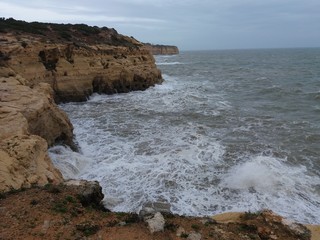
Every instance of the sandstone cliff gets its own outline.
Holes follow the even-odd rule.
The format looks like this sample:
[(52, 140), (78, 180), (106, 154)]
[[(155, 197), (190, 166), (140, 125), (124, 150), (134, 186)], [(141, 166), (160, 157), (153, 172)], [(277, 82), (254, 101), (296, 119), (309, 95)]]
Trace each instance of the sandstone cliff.
[(61, 174), (54, 168), (47, 154), (47, 147), (57, 143), (62, 143), (74, 148), (72, 126), (66, 114), (59, 109), (55, 103), (71, 101), (84, 101), (94, 92), (110, 94), (128, 92), (134, 90), (144, 90), (149, 87), (162, 82), (161, 72), (156, 68), (154, 59), (148, 50), (144, 48), (142, 44), (133, 38), (120, 35), (114, 29), (93, 27), (82, 24), (74, 25), (34, 23), (28, 23), (11, 19), (0, 19), (0, 131), (0, 191), (29, 186), (35, 184), (44, 184), (48, 182), (58, 182), (62, 180)]
[(146, 45), (145, 43), (145, 48), (149, 50), (153, 55), (172, 55), (179, 54), (179, 50), (177, 46), (163, 45), (155, 45), (147, 43)]
[(18, 189), (22, 187), (29, 187), (35, 184), (45, 184), (49, 182), (53, 182), (57, 183), (62, 181), (62, 176), (59, 171), (54, 168), (47, 154), (48, 143), (52, 145), (55, 141), (63, 141), (72, 146), (72, 126), (65, 114), (53, 103), (53, 99), (51, 95), (48, 91), (50, 87), (46, 84), (41, 84), (33, 89), (20, 83), (25, 80), (18, 76), (5, 77), (0, 76), (0, 96), (1, 100), (0, 109), (0, 190)]

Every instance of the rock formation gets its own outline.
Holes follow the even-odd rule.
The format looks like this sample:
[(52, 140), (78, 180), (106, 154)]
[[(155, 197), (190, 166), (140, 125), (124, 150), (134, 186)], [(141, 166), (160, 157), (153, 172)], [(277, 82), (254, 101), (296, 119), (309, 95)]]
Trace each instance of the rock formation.
[(133, 38), (120, 35), (114, 29), (93, 27), (82, 24), (74, 25), (34, 23), (28, 23), (11, 19), (0, 19), (0, 131), (0, 191), (27, 187), (34, 184), (42, 184), (62, 181), (61, 174), (53, 166), (47, 154), (47, 147), (59, 143), (68, 145), (74, 149), (72, 126), (66, 114), (57, 107), (56, 103), (71, 101), (85, 101), (93, 92), (110, 94), (128, 92), (134, 90), (144, 90), (151, 86), (162, 82), (161, 72), (156, 67), (154, 59), (148, 50), (144, 48), (142, 44)]
[(147, 43), (145, 44), (145, 48), (149, 50), (153, 55), (172, 55), (179, 54), (179, 50), (177, 46), (163, 45), (155, 45)]

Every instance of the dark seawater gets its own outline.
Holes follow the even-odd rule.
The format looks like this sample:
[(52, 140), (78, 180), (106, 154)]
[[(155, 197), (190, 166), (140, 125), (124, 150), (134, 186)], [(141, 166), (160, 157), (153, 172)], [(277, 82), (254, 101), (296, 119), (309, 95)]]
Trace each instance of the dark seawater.
[(94, 95), (87, 103), (68, 103), (61, 106), (69, 115), (74, 125), (76, 137), (83, 154), (77, 154), (61, 146), (52, 147), (49, 152), (57, 167), (61, 169), (65, 177), (98, 180), (102, 186), (106, 196), (105, 205), (115, 211), (138, 211), (144, 202), (153, 201), (170, 202), (172, 212), (190, 215), (211, 215), (226, 211), (254, 211), (267, 208), (289, 218), (305, 223), (320, 223), (320, 49), (276, 49), (272, 50), (236, 50), (185, 52), (175, 56), (156, 56), (157, 65), (162, 71), (165, 82), (146, 91), (109, 96), (103, 95)]

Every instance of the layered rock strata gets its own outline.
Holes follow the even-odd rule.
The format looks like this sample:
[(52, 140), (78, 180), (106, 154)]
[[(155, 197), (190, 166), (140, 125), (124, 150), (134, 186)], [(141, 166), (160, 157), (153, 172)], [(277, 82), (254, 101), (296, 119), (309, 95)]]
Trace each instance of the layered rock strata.
[(148, 44), (149, 43), (145, 44), (145, 48), (150, 51), (153, 55), (174, 55), (179, 54), (179, 50), (177, 46), (165, 45), (158, 45)]
[(0, 191), (7, 191), (13, 189), (18, 189), (24, 187), (29, 187), (36, 184), (45, 184), (49, 182), (58, 183), (62, 181), (62, 176), (59, 171), (55, 169), (50, 160), (47, 153), (48, 144), (52, 145), (57, 141), (63, 141), (67, 144), (72, 145), (72, 126), (64, 112), (63, 112), (54, 104), (49, 85), (42, 83), (33, 89), (20, 83), (25, 80), (18, 76), (0, 77), (0, 96), (1, 100), (0, 105)]
[(57, 143), (65, 144), (75, 149), (73, 141), (73, 128), (66, 114), (57, 107), (56, 103), (72, 101), (85, 101), (93, 92), (110, 94), (128, 92), (134, 90), (144, 90), (151, 86), (162, 82), (161, 72), (157, 69), (152, 54), (139, 42), (133, 38), (120, 35), (114, 29), (93, 27), (81, 24), (73, 25), (34, 23), (28, 23), (11, 19), (0, 19), (0, 147), (0, 191), (28, 187), (35, 184), (45, 184), (49, 182), (62, 182), (62, 176), (53, 166), (47, 154), (47, 148)]

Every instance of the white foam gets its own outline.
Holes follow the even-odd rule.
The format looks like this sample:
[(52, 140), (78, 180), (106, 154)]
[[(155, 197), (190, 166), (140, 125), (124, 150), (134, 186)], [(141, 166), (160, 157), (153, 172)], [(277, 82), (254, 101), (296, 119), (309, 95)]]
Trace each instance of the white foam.
[[(306, 167), (287, 162), (286, 159), (276, 158), (271, 155), (275, 144), (266, 142), (273, 137), (267, 138), (261, 137), (271, 125), (272, 119), (268, 119), (267, 123), (260, 115), (246, 115), (239, 106), (235, 109), (224, 91), (226, 81), (218, 87), (219, 79), (208, 79), (202, 76), (195, 78), (196, 73), (186, 73), (181, 77), (163, 75), (165, 82), (142, 92), (141, 91), (109, 96), (103, 95), (93, 95), (87, 103), (69, 103), (62, 106), (71, 117), (76, 136), (84, 156), (85, 167), (81, 167), (74, 158), (80, 157), (72, 154), (50, 154), (56, 158), (66, 159), (72, 167), (61, 165), (59, 169), (70, 168), (65, 175), (99, 181), (103, 188), (106, 206), (115, 211), (138, 211), (144, 202), (157, 201), (169, 202), (172, 206), (171, 210), (175, 213), (191, 215), (210, 215), (225, 211), (252, 211), (269, 208), (287, 217), (301, 222), (320, 223), (319, 208), (319, 176), (312, 176)], [(258, 148), (242, 148), (241, 136), (252, 141), (257, 140)], [(159, 63), (184, 62), (178, 56), (156, 58)], [(241, 144), (234, 153), (224, 137), (228, 138), (228, 134), (238, 137), (232, 144)], [(259, 152), (269, 152), (271, 156), (249, 155)], [(284, 122), (280, 127), (287, 126)], [(291, 149), (284, 149), (285, 153)], [(163, 66), (169, 69), (174, 68)]]
[(69, 147), (61, 146), (53, 146), (55, 147), (51, 147), (48, 151), (49, 155), (52, 160), (53, 164), (60, 170), (65, 180), (66, 179), (73, 179), (78, 178), (83, 170), (85, 169), (89, 162), (89, 159), (87, 158), (83, 155), (79, 153), (73, 152)]
[[(107, 96), (94, 96), (90, 101), (79, 106), (76, 102), (64, 105), (64, 109), (71, 113), (76, 135), (84, 156), (72, 154), (65, 148), (50, 149), (50, 155), (54, 160), (56, 166), (63, 170), (66, 177), (76, 177), (91, 180), (98, 180), (102, 186), (105, 196), (105, 206), (115, 211), (138, 211), (145, 202), (152, 201), (160, 201), (169, 202), (172, 206), (171, 210), (175, 213), (190, 215), (210, 215), (225, 211), (252, 211), (269, 208), (283, 215), (301, 222), (320, 222), (320, 217), (316, 213), (320, 206), (316, 199), (318, 195), (314, 193), (314, 186), (320, 185), (319, 177), (309, 176), (306, 167), (288, 165), (285, 159), (280, 159), (269, 156), (240, 157), (240, 162), (226, 171), (227, 163), (224, 159), (225, 148), (215, 137), (215, 133), (208, 127), (190, 120), (186, 122), (179, 114), (186, 108), (179, 99), (181, 95), (175, 96), (178, 85), (174, 88), (168, 87), (151, 89), (146, 92), (138, 92), (125, 95)], [(176, 84), (175, 79), (171, 78), (167, 85)], [(66, 164), (62, 164), (66, 159), (68, 160)]]
[(320, 179), (316, 176), (309, 176), (307, 169), (303, 166), (292, 166), (287, 164), (286, 160), (267, 156), (256, 156), (240, 164), (233, 166), (222, 180), (220, 186), (235, 190), (233, 197), (238, 200), (234, 203), (229, 203), (235, 206), (233, 210), (242, 211), (256, 211), (264, 208), (268, 208), (283, 215), (301, 222), (312, 223), (320, 221), (319, 215), (316, 213), (320, 206), (320, 202), (316, 200), (318, 195), (315, 192), (316, 186), (320, 184)]
[(254, 159), (250, 161), (244, 163), (240, 165), (236, 165), (235, 167), (231, 169), (229, 175), (223, 180), (228, 188), (239, 189), (248, 189), (251, 187), (261, 190), (268, 190), (266, 189), (272, 190), (276, 189), (278, 185), (281, 185), (282, 180), (279, 172), (275, 171), (277, 169), (279, 170), (281, 166), (281, 162), (274, 159), (275, 158), (259, 156)]
[(183, 64), (185, 63), (177, 62), (157, 62), (156, 65), (178, 65)]

